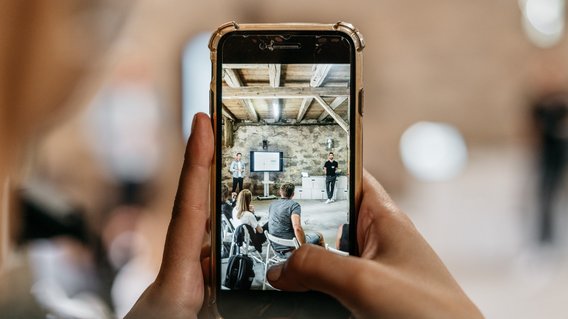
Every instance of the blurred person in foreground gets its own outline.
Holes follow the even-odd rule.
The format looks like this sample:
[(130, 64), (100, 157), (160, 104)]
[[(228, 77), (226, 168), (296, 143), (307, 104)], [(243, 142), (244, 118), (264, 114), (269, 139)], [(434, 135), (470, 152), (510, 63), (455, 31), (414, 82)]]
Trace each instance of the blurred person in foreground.
[[(96, 55), (104, 45), (94, 40), (87, 29), (78, 28), (76, 18), (90, 16), (103, 1), (46, 0), (14, 1), (2, 1), (0, 24), (0, 148), (7, 151), (0, 158), (0, 177), (2, 188), (0, 247), (0, 313), (3, 318), (33, 318), (46, 316), (31, 301), (16, 299), (19, 293), (26, 295), (27, 276), (25, 272), (14, 272), (14, 255), (18, 254), (8, 241), (15, 233), (16, 227), (8, 228), (8, 213), (13, 211), (8, 203), (9, 191), (19, 178), (18, 165), (25, 145), (49, 126), (69, 100), (77, 93), (84, 98), (84, 92), (76, 84), (89, 73)], [(358, 236), (361, 257), (341, 257), (314, 245), (305, 245), (295, 252), (285, 264), (273, 267), (268, 274), (271, 284), (280, 289), (294, 291), (317, 290), (330, 294), (342, 302), (357, 318), (482, 318), (480, 312), (464, 293), (437, 256), (408, 219), (396, 206), (378, 183), (369, 174), (365, 174), (363, 199), (359, 213)], [(208, 189), (208, 181), (213, 151), (213, 138), (210, 120), (205, 114), (198, 114), (194, 120), (192, 134), (187, 145), (186, 158), (167, 236), (161, 268), (157, 277), (140, 298), (127, 317), (132, 318), (196, 318), (199, 312), (207, 316), (205, 289), (209, 276)], [(338, 269), (353, 276), (336, 276)], [(73, 105), (80, 105), (79, 100), (75, 99)]]
[[(129, 1), (65, 0), (58, 1), (40, 0), (19, 1), (15, 0), (0, 1), (0, 148), (2, 152), (0, 159), (0, 318), (43, 318), (47, 317), (100, 318), (112, 317), (108, 309), (100, 300), (93, 300), (94, 295), (76, 295), (73, 301), (65, 292), (52, 288), (59, 287), (55, 277), (37, 283), (38, 273), (55, 272), (67, 275), (65, 279), (80, 277), (55, 263), (47, 264), (38, 261), (34, 257), (26, 243), (16, 246), (16, 241), (23, 239), (20, 210), (17, 204), (17, 190), (23, 184), (25, 158), (31, 147), (39, 138), (72, 110), (85, 103), (102, 73), (102, 58), (124, 21), (130, 5)], [(47, 250), (55, 253), (61, 262), (70, 267), (90, 263), (85, 246), (67, 236), (59, 236), (48, 241), (40, 241), (40, 245), (47, 246)], [(52, 305), (58, 309), (49, 309), (46, 304)]]

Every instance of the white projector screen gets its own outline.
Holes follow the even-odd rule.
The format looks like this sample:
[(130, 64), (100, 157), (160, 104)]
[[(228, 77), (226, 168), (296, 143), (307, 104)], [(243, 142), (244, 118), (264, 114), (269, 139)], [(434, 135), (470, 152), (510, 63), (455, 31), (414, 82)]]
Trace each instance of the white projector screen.
[(277, 172), (282, 171), (283, 153), (281, 152), (267, 152), (251, 151), (250, 157), (251, 159), (251, 172)]

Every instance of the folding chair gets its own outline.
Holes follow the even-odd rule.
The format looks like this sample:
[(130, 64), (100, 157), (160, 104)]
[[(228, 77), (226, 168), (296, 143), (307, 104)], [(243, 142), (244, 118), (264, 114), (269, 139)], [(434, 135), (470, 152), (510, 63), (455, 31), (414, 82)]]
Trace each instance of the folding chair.
[[(249, 255), (253, 260), (262, 264), (265, 265), (260, 253), (251, 243), (251, 237), (249, 231), (250, 226), (242, 224), (237, 227), (233, 233), (233, 237), (229, 254), (229, 257), (233, 255), (241, 253)], [(245, 234), (239, 238), (241, 231)]]
[(228, 254), (229, 256), (225, 256), (225, 258), (230, 256), (230, 253), (232, 247), (233, 235), (235, 231), (235, 228), (231, 221), (223, 214), (221, 214), (221, 232), (222, 236), (221, 239), (223, 247), (227, 247)]
[(225, 242), (230, 243), (232, 240), (233, 234), (235, 230), (235, 226), (233, 225), (232, 220), (228, 219), (225, 215), (222, 214), (221, 224), (222, 236), (222, 241)]
[[(265, 269), (264, 277), (263, 290), (265, 290), (267, 282), (266, 276), (268, 267), (272, 264), (280, 263), (286, 260), (288, 256), (284, 255), (276, 250), (272, 244), (277, 244), (283, 246), (289, 247), (292, 249), (296, 249), (300, 247), (299, 243), (295, 237), (291, 239), (285, 239), (277, 237), (265, 231), (264, 233), (266, 236), (268, 242), (266, 254)], [(270, 256), (272, 251), (272, 258)]]

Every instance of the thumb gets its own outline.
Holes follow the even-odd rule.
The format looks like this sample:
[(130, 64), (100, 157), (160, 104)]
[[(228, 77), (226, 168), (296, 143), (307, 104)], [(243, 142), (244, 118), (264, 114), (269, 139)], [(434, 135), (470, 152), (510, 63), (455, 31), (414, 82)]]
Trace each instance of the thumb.
[(307, 244), (302, 246), (294, 252), (290, 258), (284, 263), (271, 267), (268, 272), (267, 277), (271, 285), (276, 288), (287, 291), (303, 291), (314, 290), (322, 292), (335, 298), (352, 311), (355, 311), (361, 301), (359, 297), (361, 290), (367, 280), (364, 275), (369, 268), (366, 264), (367, 260), (355, 257), (351, 257), (341, 256), (330, 252), (319, 246)]

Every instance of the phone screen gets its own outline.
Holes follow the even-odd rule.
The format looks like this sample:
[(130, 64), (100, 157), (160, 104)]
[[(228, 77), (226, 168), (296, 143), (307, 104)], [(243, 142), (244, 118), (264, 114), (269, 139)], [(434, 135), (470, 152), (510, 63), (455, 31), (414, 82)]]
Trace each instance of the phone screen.
[(217, 289), (223, 295), (256, 291), (255, 296), (266, 294), (283, 294), (269, 284), (266, 278), (266, 269), (272, 265), (286, 260), (297, 246), (308, 243), (320, 245), (337, 253), (347, 254), (354, 253), (354, 234), (349, 233), (349, 225), (353, 223), (354, 200), (352, 166), (355, 161), (353, 128), (354, 118), (354, 45), (348, 37), (339, 32), (297, 32), (233, 32), (220, 41), (216, 79), (217, 99), (216, 183), (218, 199), (216, 214), (217, 222)]

